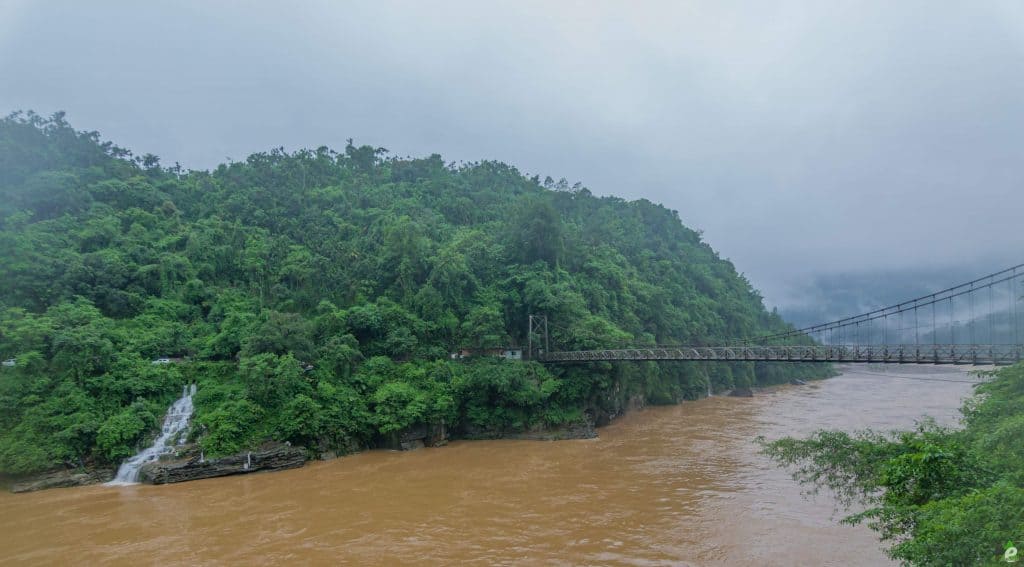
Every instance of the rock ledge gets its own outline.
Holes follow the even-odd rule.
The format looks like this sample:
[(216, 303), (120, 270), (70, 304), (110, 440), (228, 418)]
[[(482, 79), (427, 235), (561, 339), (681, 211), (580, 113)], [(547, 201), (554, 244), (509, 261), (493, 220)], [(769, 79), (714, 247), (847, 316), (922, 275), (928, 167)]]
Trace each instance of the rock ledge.
[(224, 476), (257, 472), (282, 470), (302, 467), (307, 459), (305, 449), (282, 444), (275, 444), (256, 451), (241, 453), (221, 458), (201, 460), (198, 456), (188, 460), (170, 461), (160, 461), (143, 466), (140, 472), (140, 482), (151, 484), (166, 484)]
[(12, 484), (10, 488), (11, 492), (16, 493), (32, 492), (45, 489), (75, 487), (102, 483), (112, 480), (115, 471), (108, 469), (100, 469), (87, 472), (68, 470), (57, 471)]

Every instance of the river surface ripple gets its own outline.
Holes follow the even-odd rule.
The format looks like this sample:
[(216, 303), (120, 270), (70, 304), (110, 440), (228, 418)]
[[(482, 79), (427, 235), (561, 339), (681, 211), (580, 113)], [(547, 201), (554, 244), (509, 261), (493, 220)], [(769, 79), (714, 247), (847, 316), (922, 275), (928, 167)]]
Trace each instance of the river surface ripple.
[(963, 369), (910, 366), (871, 367), (849, 366), (840, 377), (804, 386), (785, 386), (762, 391), (754, 398), (723, 397), (634, 412), (599, 430), (599, 439), (552, 442), (524, 441), (469, 441), (408, 453), (372, 451), (295, 470), (161, 486), (93, 487), (54, 490), (24, 495), (0, 494), (0, 564), (361, 564), (724, 565), (880, 565), (888, 563), (872, 531), (837, 524), (842, 515), (827, 494), (806, 500), (799, 485), (757, 453), (753, 438), (808, 434), (818, 428), (885, 430), (910, 427), (925, 414), (950, 425), (956, 423), (960, 403), (973, 386), (952, 380), (970, 380)]

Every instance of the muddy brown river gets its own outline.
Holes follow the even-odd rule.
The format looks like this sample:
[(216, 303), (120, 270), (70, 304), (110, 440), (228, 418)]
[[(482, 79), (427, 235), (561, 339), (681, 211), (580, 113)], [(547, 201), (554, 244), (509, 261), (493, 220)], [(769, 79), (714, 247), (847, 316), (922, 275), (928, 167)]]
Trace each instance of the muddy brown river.
[(752, 439), (806, 433), (822, 427), (847, 429), (911, 427), (923, 414), (954, 424), (959, 406), (972, 387), (962, 369), (909, 366), (873, 367), (851, 366), (839, 377), (805, 386), (784, 386), (760, 392), (756, 398), (717, 398), (634, 412), (599, 430), (599, 439), (552, 442), (524, 441), (470, 441), (407, 453), (374, 451), (289, 471), (214, 479), (175, 485), (61, 489), (22, 495), (0, 493), (0, 564), (65, 565), (333, 564), (384, 565), (404, 564), (687, 565), (751, 564), (764, 565), (880, 565), (888, 563), (872, 531), (840, 525), (833, 501), (825, 494), (810, 500), (801, 496), (801, 487), (759, 455)]

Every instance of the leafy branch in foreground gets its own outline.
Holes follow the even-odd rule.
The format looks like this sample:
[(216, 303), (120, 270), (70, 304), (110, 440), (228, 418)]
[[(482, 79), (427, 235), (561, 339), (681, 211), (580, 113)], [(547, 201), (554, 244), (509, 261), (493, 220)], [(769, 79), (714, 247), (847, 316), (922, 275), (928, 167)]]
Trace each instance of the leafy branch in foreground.
[(864, 522), (890, 544), (887, 555), (908, 565), (959, 565), (998, 564), (1007, 540), (1024, 541), (1024, 460), (1016, 458), (1024, 444), (1019, 424), (1024, 423), (1024, 364), (996, 371), (992, 381), (979, 387), (977, 394), (964, 405), (965, 427), (959, 431), (944, 428), (927, 419), (914, 430), (885, 434), (869, 431), (853, 434), (836, 431), (819, 431), (805, 439), (786, 438), (770, 442), (760, 438), (763, 453), (792, 472), (794, 478), (814, 493), (825, 487), (835, 495), (839, 505), (848, 510), (862, 509), (844, 518), (844, 523), (855, 524)]

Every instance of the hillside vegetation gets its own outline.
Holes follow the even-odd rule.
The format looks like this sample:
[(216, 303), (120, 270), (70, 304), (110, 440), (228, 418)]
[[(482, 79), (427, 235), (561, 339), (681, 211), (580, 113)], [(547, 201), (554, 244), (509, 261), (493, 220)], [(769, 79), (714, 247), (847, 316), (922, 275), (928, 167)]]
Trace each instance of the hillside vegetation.
[[(453, 351), (525, 344), (529, 314), (547, 314), (553, 344), (563, 349), (663, 344), (701, 344), (787, 328), (740, 274), (671, 211), (649, 202), (594, 196), (581, 186), (524, 176), (511, 166), (489, 161), (454, 166), (435, 155), (421, 159), (392, 159), (384, 149), (348, 144), (343, 151), (277, 149), (201, 172), (161, 166), (155, 155), (135, 156), (89, 132), (75, 131), (59, 113), (50, 118), (18, 113), (0, 122), (0, 357), (17, 361), (0, 372), (0, 473), (21, 474), (62, 466), (118, 463), (145, 441), (185, 382), (199, 384), (191, 436), (210, 456), (234, 452), (270, 439), (293, 441), (316, 451), (346, 451), (375, 446), (410, 426), (443, 423), (458, 435), (485, 436), (606, 419), (621, 412), (630, 399), (665, 404), (719, 390), (823, 373), (823, 368), (742, 364), (597, 364), (557, 367), (481, 356), (452, 361)], [(161, 356), (184, 358), (178, 364), (150, 364)]]

